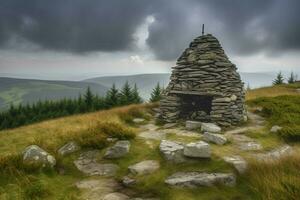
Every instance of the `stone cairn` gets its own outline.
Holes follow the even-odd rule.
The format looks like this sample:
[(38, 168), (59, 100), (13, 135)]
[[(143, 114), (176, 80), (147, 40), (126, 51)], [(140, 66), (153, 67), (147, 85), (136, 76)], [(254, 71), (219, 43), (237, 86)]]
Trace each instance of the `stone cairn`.
[[(207, 34), (196, 38), (178, 59), (176, 65), (173, 69), (169, 84), (164, 92), (163, 97), (160, 103), (160, 112), (159, 117), (164, 121), (169, 123), (184, 119), (195, 120), (207, 122), (214, 122), (221, 126), (228, 126), (235, 125), (246, 119), (244, 100), (245, 93), (244, 86), (236, 67), (227, 57), (218, 40), (210, 34)], [(207, 98), (209, 109), (198, 109), (195, 107), (187, 114), (183, 118), (182, 113), (186, 112), (184, 108), (185, 101), (192, 98), (196, 99), (191, 106), (197, 104), (197, 98)]]

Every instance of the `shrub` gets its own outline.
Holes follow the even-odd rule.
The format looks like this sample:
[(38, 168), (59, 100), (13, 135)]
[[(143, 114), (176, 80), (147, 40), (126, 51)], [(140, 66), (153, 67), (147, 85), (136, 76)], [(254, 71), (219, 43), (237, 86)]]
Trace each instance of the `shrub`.
[(112, 122), (109, 122), (105, 123), (99, 124), (99, 129), (108, 137), (112, 137), (120, 139), (131, 139), (135, 137), (135, 133), (133, 129), (127, 127), (119, 123)]
[(44, 199), (42, 198), (46, 196), (47, 196), (49, 192), (48, 191), (44, 185), (40, 181), (36, 181), (32, 183), (25, 187), (24, 191), (24, 195), (25, 199), (32, 200)]

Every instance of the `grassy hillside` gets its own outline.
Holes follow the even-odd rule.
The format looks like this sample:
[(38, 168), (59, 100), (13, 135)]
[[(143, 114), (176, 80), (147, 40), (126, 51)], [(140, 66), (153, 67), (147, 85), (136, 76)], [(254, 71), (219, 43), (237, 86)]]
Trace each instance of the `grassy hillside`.
[[(295, 153), (289, 157), (283, 158), (274, 162), (261, 162), (249, 159), (249, 170), (243, 175), (238, 175), (236, 187), (215, 186), (210, 188), (188, 189), (172, 188), (164, 184), (164, 178), (175, 172), (185, 170), (229, 172), (233, 170), (231, 166), (223, 161), (220, 156), (227, 152), (236, 150), (228, 144), (221, 147), (212, 144), (213, 156), (212, 160), (204, 160), (195, 163), (171, 164), (163, 160), (157, 147), (160, 142), (153, 142), (154, 148), (152, 148), (144, 141), (135, 136), (141, 130), (132, 122), (132, 118), (142, 117), (147, 120), (151, 119), (150, 115), (153, 105), (134, 105), (126, 107), (57, 119), (15, 129), (0, 132), (0, 199), (42, 199), (51, 200), (64, 199), (68, 200), (79, 199), (81, 191), (74, 186), (76, 182), (86, 177), (76, 169), (73, 162), (79, 156), (79, 152), (66, 157), (59, 157), (56, 152), (59, 147), (68, 141), (73, 140), (79, 143), (83, 150), (90, 149), (101, 149), (103, 154), (104, 149), (108, 144), (106, 138), (111, 137), (131, 139), (131, 150), (127, 157), (111, 161), (121, 167), (116, 177), (118, 181), (128, 173), (127, 167), (132, 164), (145, 159), (159, 160), (162, 169), (149, 175), (136, 177), (139, 184), (130, 189), (129, 193), (142, 195), (149, 194), (162, 199), (183, 200), (203, 199), (234, 200), (242, 199), (261, 200), (296, 200), (300, 194), (300, 164), (299, 143), (292, 143)], [(299, 95), (297, 91), (298, 85), (286, 85), (249, 91), (247, 95), (249, 110), (255, 109), (259, 106), (266, 110), (274, 104), (276, 109), (272, 109), (272, 115), (266, 117), (267, 123), (265, 128), (259, 132), (249, 132), (248, 135), (254, 137), (261, 142), (266, 149), (272, 148), (276, 145), (282, 145), (285, 141), (281, 139), (280, 134), (269, 134), (269, 127), (275, 123), (283, 126), (290, 126), (295, 121), (285, 120), (291, 114), (295, 120), (300, 119), (300, 115), (298, 111), (299, 105), (297, 101)], [(22, 165), (20, 154), (24, 148), (31, 144), (36, 144), (57, 157), (58, 164), (54, 170), (47, 169), (39, 170)], [(166, 139), (176, 139), (184, 142), (187, 138), (171, 135)], [(266, 92), (272, 91), (276, 97), (263, 97)], [(281, 88), (292, 88), (290, 95), (286, 96), (286, 91)], [(188, 141), (196, 141), (198, 138), (188, 138)], [(279, 124), (283, 121), (275, 121), (285, 119), (284, 123)], [(276, 108), (280, 108), (280, 113), (277, 112)], [(297, 109), (291, 109), (294, 105)], [(281, 106), (287, 104), (291, 106)]]
[(61, 99), (66, 97), (69, 98), (78, 97), (79, 93), (84, 93), (88, 86), (90, 86), (93, 92), (100, 95), (104, 95), (108, 88), (99, 84), (93, 83), (78, 82), (66, 81), (53, 81), (37, 80), (25, 79), (3, 78), (0, 77), (0, 110), (8, 107), (11, 103), (16, 104), (23, 103), (31, 103), (46, 99), (50, 100), (54, 100)]

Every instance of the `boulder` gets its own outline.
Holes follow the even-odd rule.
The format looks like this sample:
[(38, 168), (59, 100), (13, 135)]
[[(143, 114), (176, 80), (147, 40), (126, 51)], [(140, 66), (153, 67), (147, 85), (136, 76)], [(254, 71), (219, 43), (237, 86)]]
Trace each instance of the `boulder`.
[(186, 122), (185, 126), (187, 130), (196, 130), (194, 129), (200, 128), (202, 123), (198, 121), (186, 121)]
[(80, 147), (76, 142), (72, 141), (70, 142), (69, 142), (63, 146), (58, 150), (58, 153), (63, 156), (66, 155), (73, 153), (81, 149), (80, 148)]
[(104, 157), (107, 158), (111, 159), (123, 157), (124, 156), (128, 153), (129, 153), (130, 146), (130, 142), (126, 140), (123, 140), (119, 141), (113, 146), (109, 148), (108, 149), (105, 154)]
[(224, 136), (220, 134), (216, 134), (205, 132), (203, 135), (203, 140), (205, 140), (207, 142), (211, 142), (216, 144), (221, 145), (225, 144), (227, 142), (227, 138)]
[(140, 162), (136, 164), (129, 166), (128, 168), (132, 174), (143, 175), (150, 174), (155, 171), (159, 169), (160, 167), (159, 162), (155, 160), (146, 160), (141, 162)]
[(225, 156), (227, 157), (223, 157), (224, 161), (228, 163), (233, 165), (237, 171), (241, 174), (245, 172), (247, 168), (247, 163), (242, 157), (238, 156)]
[(208, 143), (201, 141), (197, 142), (193, 142), (186, 145), (185, 145), (184, 149), (183, 154), (188, 157), (199, 158), (210, 158), (211, 155), (210, 146)]
[(215, 133), (219, 133), (221, 132), (221, 128), (220, 127), (213, 123), (202, 123), (201, 126), (201, 131), (206, 132)]
[(115, 192), (113, 193), (111, 193), (104, 196), (102, 200), (129, 200), (130, 198), (126, 195), (121, 193)]
[(165, 183), (172, 186), (183, 187), (194, 188), (202, 186), (212, 186), (218, 184), (229, 186), (234, 186), (236, 183), (236, 179), (234, 175), (230, 173), (210, 173), (190, 172), (179, 172), (172, 175), (165, 180)]
[(23, 161), (24, 163), (40, 165), (43, 167), (47, 166), (54, 167), (56, 163), (56, 159), (51, 155), (47, 152), (38, 146), (36, 145), (30, 145), (32, 146), (28, 146), (23, 152)]
[(145, 121), (145, 119), (141, 118), (134, 118), (133, 121), (135, 123), (141, 123)]
[(274, 126), (272, 126), (270, 130), (270, 132), (275, 133), (282, 129), (283, 128), (277, 125)]
[(182, 143), (166, 140), (162, 140), (159, 147), (160, 151), (163, 155), (166, 160), (171, 161), (177, 163), (185, 162), (186, 160), (183, 155), (184, 146)]

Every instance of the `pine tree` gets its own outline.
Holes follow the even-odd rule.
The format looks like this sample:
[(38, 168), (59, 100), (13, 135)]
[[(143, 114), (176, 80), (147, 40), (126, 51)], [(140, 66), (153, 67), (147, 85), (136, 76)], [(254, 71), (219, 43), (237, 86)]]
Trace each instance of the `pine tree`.
[(279, 72), (276, 77), (277, 78), (273, 81), (273, 85), (277, 85), (282, 84), (284, 83), (284, 79), (282, 74), (283, 73)]
[(156, 86), (152, 91), (150, 101), (151, 102), (156, 102), (161, 100), (162, 94), (162, 90), (159, 83), (158, 82)]
[(140, 97), (137, 85), (135, 84), (133, 89), (132, 92), (133, 103), (134, 103), (138, 104), (143, 102), (141, 97)]
[(111, 88), (108, 91), (105, 98), (105, 103), (108, 108), (116, 106), (120, 104), (120, 97), (119, 92), (114, 83)]
[(288, 80), (289, 85), (290, 84), (295, 83), (296, 79), (296, 76), (292, 71)]
[(88, 87), (84, 96), (84, 100), (86, 105), (87, 105), (88, 108), (92, 108), (91, 107), (93, 103), (93, 99), (94, 97), (91, 91), (90, 87)]
[(127, 80), (122, 88), (120, 96), (120, 101), (121, 105), (127, 105), (131, 103), (133, 103), (133, 98), (132, 89), (129, 84)]

